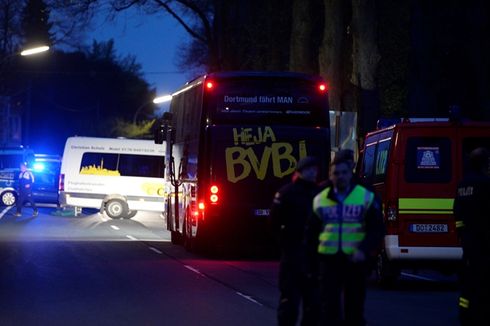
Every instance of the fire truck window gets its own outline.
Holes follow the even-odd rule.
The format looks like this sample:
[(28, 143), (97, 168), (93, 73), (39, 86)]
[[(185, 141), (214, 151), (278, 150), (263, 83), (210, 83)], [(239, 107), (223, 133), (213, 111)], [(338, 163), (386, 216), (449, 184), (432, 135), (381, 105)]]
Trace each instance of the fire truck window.
[(408, 139), (406, 151), (405, 170), (405, 178), (408, 183), (448, 183), (451, 179), (451, 144), (450, 139), (439, 137), (413, 137)]
[[(487, 149), (490, 153), (490, 138), (488, 137), (467, 137), (469, 138), (464, 138), (462, 144), (463, 154), (462, 152), (463, 158), (462, 156), (463, 164), (463, 173), (467, 172), (469, 168), (469, 156), (471, 152), (475, 149), (479, 147), (483, 147)], [(489, 167), (489, 172), (490, 170), (490, 165)]]
[(380, 140), (377, 146), (376, 157), (375, 169), (374, 174), (374, 183), (379, 183), (385, 180), (387, 164), (388, 160), (388, 154), (391, 142), (391, 138), (383, 140)]
[(366, 181), (371, 183), (373, 180), (373, 173), (375, 148), (376, 143), (372, 143), (372, 145), (367, 145), (363, 155), (363, 160), (361, 177), (365, 179)]

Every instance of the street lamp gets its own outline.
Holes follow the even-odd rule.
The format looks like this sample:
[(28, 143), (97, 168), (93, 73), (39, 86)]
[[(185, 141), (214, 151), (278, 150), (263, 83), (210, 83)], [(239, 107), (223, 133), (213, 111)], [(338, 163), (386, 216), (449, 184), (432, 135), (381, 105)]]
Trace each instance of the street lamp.
[[(15, 52), (5, 55), (0, 61), (0, 72), (2, 76), (2, 79), (4, 79), (5, 74), (4, 68), (7, 66), (10, 59), (19, 55), (23, 57), (28, 56), (34, 55), (48, 51), (51, 48), (47, 45), (37, 46), (38, 47), (27, 48), (19, 52)], [(0, 108), (0, 112), (2, 112), (3, 128), (8, 131), (5, 133), (5, 137), (2, 136), (2, 142), (6, 142), (8, 143), (13, 140), (9, 135), (13, 134), (12, 129), (16, 124), (10, 114), (10, 109), (6, 108)], [(25, 109), (25, 120), (24, 124), (26, 127), (24, 134), (25, 139), (22, 139), (28, 144), (29, 136), (29, 130), (28, 130), (30, 121), (31, 99), (31, 91), (32, 83), (29, 78), (27, 89), (27, 95)], [(4, 85), (4, 80), (2, 80), (1, 83), (3, 88), (2, 89), (4, 92), (6, 89), (6, 85)], [(17, 119), (21, 121), (19, 116)], [(18, 125), (22, 125), (22, 122), (21, 123)]]
[(140, 105), (136, 110), (133, 117), (133, 124), (136, 124), (137, 117), (142, 109), (151, 103), (158, 104), (169, 101), (172, 99), (172, 95), (164, 95), (155, 98), (151, 101), (146, 102)]
[(41, 46), (40, 46), (32, 48), (26, 49), (20, 52), (20, 55), (23, 56), (27, 56), (36, 54), (48, 51), (50, 48), (49, 46), (45, 45)]

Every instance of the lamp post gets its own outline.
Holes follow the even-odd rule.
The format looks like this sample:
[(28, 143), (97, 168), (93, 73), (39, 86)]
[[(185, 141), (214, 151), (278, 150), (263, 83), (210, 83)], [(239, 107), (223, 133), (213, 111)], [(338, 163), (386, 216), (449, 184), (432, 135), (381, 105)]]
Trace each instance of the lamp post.
[(136, 110), (133, 117), (133, 124), (136, 124), (137, 118), (141, 110), (149, 104), (151, 103), (158, 104), (169, 101), (172, 99), (172, 95), (163, 95), (165, 96), (160, 96), (155, 98), (151, 101), (146, 102), (140, 105)]
[[(31, 119), (32, 101), (32, 79), (30, 75), (28, 80), (27, 95), (26, 103), (25, 118), (25, 134), (24, 132), (25, 137), (24, 141), (25, 145), (29, 145), (30, 139), (30, 123)], [(45, 45), (26, 49), (20, 52), (20, 55), (24, 57), (34, 55), (48, 51), (50, 49), (49, 46)]]
[[(34, 55), (48, 51), (50, 48), (46, 45), (39, 46), (25, 49), (19, 52), (16, 52), (5, 55), (0, 61), (0, 65), (1, 75), (4, 77), (5, 73), (4, 69), (6, 65), (8, 60), (19, 55), (23, 57), (28, 56)], [(26, 141), (28, 142), (29, 136), (30, 111), (31, 111), (31, 95), (32, 81), (29, 77), (29, 79), (26, 91), (25, 120), (26, 131), (25, 132)], [(2, 110), (6, 116), (4, 116), (4, 121), (3, 126), (7, 131), (4, 135), (8, 135), (12, 134), (11, 130), (15, 124), (10, 117), (10, 109), (3, 110), (3, 107)], [(2, 139), (2, 141), (7, 142), (13, 141), (11, 138), (6, 136), (6, 139)], [(2, 80), (2, 87), (6, 87), (5, 86)], [(20, 129), (20, 134), (22, 131), (22, 126)], [(6, 88), (1, 89), (4, 91)], [(21, 138), (18, 139), (22, 142)], [(18, 119), (22, 119), (19, 116)]]

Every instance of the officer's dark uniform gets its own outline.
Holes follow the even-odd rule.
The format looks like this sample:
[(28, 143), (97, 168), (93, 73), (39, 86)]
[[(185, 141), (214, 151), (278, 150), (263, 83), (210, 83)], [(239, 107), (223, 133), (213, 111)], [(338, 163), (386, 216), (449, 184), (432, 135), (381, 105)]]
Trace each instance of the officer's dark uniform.
[(18, 181), (19, 183), (18, 187), (19, 191), (18, 192), (18, 196), (16, 206), (17, 216), (20, 216), (22, 208), (25, 202), (29, 202), (33, 210), (33, 216), (35, 216), (39, 213), (32, 197), (32, 186), (34, 182), (34, 177), (31, 171), (26, 170), (20, 172)]
[[(488, 152), (483, 151), (479, 157), (484, 159), (478, 164), (473, 163), (471, 169), (458, 186), (454, 204), (454, 212), (456, 220), (456, 226), (462, 243), (464, 268), (462, 278), (461, 295), (459, 299), (460, 319), (463, 325), (485, 325), (490, 324), (490, 207), (490, 178), (485, 172), (485, 164), (488, 168)], [(474, 151), (471, 156), (479, 154)]]
[[(281, 253), (279, 280), (280, 300), (278, 310), (278, 319), (279, 325), (296, 325), (301, 300), (303, 304), (303, 312), (302, 325), (312, 325), (316, 324), (318, 299), (315, 294), (316, 280), (306, 265), (304, 235), (305, 226), (312, 209), (312, 201), (314, 197), (320, 190), (316, 183), (305, 180), (301, 178), (297, 178), (282, 188), (276, 194), (271, 209), (271, 218), (272, 226), (279, 231), (279, 238)], [(297, 170), (315, 165), (317, 161), (310, 157), (300, 160)]]

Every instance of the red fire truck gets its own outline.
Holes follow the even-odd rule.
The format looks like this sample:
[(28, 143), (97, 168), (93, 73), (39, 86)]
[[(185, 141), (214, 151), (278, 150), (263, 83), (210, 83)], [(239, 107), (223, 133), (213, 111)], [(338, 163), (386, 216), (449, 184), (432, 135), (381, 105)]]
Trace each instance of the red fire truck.
[(385, 284), (391, 283), (399, 277), (402, 268), (427, 268), (453, 272), (461, 261), (462, 253), (457, 234), (452, 210), (457, 183), (461, 180), (468, 164), (469, 153), (474, 149), (481, 146), (490, 149), (490, 122), (444, 121), (440, 119), (406, 119), (390, 126), (367, 133), (357, 172), (362, 180), (372, 185), (376, 192), (381, 198), (387, 232), (385, 238), (384, 245), (378, 258), (377, 271), (378, 280)]

